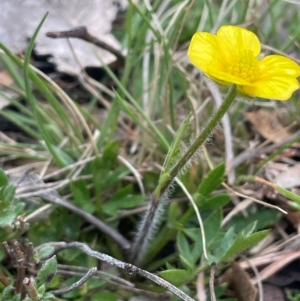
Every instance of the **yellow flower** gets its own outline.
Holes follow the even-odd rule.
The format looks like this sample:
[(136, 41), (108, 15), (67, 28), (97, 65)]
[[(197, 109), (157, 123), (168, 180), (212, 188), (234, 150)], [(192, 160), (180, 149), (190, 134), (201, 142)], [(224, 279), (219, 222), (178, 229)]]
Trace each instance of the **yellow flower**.
[(239, 91), (247, 95), (280, 100), (286, 100), (290, 98), (293, 92), (299, 88), (299, 83), (296, 77), (300, 76), (300, 69), (299, 65), (290, 59), (279, 55), (268, 55), (261, 60), (257, 57), (260, 54), (261, 48), (259, 40), (255, 34), (245, 29), (235, 26), (227, 25), (221, 27), (218, 31), (216, 35), (204, 32), (195, 33), (191, 41), (188, 51), (188, 56), (192, 63), (200, 69), (206, 75), (220, 84), (225, 85), (236, 84)]

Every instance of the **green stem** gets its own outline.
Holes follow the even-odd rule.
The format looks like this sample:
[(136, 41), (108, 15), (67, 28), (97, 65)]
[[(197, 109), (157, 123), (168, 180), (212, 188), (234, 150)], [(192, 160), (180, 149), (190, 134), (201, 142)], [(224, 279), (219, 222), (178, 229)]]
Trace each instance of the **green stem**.
[(208, 138), (211, 134), (213, 130), (217, 125), (227, 111), (234, 100), (238, 92), (236, 86), (232, 85), (224, 101), (217, 111), (212, 117), (204, 129), (194, 142), (183, 156), (179, 161), (172, 169), (170, 172), (169, 177), (163, 185), (155, 191), (160, 194), (166, 190), (174, 179), (179, 173), (182, 169), (187, 163), (195, 154), (202, 145)]
[[(205, 128), (183, 156), (171, 170), (168, 176), (161, 177), (157, 187), (151, 197), (150, 206), (141, 223), (140, 224), (140, 229), (137, 235), (135, 243), (131, 251), (131, 261), (134, 262), (141, 259), (141, 256), (152, 238), (158, 223), (159, 216), (162, 212), (164, 195), (168, 190), (175, 177), (177, 176), (187, 163), (195, 154), (201, 146), (207, 139), (227, 111), (237, 95), (237, 89), (235, 85), (232, 85), (229, 90), (228, 94), (224, 101), (215, 114), (211, 118)], [(173, 232), (169, 232), (169, 239)]]

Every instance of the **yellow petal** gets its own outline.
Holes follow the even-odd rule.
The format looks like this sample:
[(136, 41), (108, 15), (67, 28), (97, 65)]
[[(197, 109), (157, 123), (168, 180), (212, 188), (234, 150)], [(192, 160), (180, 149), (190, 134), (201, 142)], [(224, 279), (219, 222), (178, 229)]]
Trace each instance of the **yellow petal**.
[(214, 80), (220, 83), (224, 83), (220, 85), (228, 85), (232, 84), (241, 85), (251, 85), (251, 83), (241, 78), (234, 75), (230, 74), (226, 72), (219, 71), (215, 69), (209, 68), (208, 71), (209, 77), (210, 77)]
[(264, 80), (256, 81), (253, 85), (245, 86), (240, 86), (239, 88), (242, 92), (251, 96), (255, 96), (259, 97), (285, 101), (289, 99), (294, 91), (299, 90), (299, 84), (297, 79), (293, 77), (287, 76), (273, 76), (275, 77), (270, 77)]
[(300, 76), (300, 67), (297, 63), (290, 59), (286, 57), (279, 55), (268, 55), (261, 61), (259, 61), (259, 69), (260, 74), (258, 79), (266, 79), (267, 77), (274, 76), (286, 76), (296, 77)]
[(255, 58), (260, 53), (261, 49), (259, 40), (256, 35), (252, 32), (240, 27), (228, 25), (225, 25), (220, 28), (217, 33), (217, 37), (223, 41), (226, 46), (226, 49), (222, 49), (223, 52), (227, 51), (231, 57), (235, 57), (240, 55), (246, 50), (251, 51)]
[(188, 56), (191, 62), (197, 67), (205, 73), (209, 75), (208, 73), (208, 69), (223, 70), (224, 68), (223, 62), (224, 61), (219, 50), (220, 50), (219, 44), (218, 40), (216, 36), (212, 34), (204, 32), (199, 32), (194, 34), (188, 49)]

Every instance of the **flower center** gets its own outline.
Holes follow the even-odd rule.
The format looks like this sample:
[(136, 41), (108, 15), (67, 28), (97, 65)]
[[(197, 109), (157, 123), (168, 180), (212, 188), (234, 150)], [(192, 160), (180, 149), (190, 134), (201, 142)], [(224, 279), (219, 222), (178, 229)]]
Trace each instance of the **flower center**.
[(252, 51), (248, 50), (244, 50), (240, 55), (240, 57), (235, 60), (231, 61), (229, 65), (227, 67), (227, 72), (240, 78), (250, 82), (254, 81), (257, 76), (259, 68), (258, 66), (258, 62), (257, 58), (253, 55)]

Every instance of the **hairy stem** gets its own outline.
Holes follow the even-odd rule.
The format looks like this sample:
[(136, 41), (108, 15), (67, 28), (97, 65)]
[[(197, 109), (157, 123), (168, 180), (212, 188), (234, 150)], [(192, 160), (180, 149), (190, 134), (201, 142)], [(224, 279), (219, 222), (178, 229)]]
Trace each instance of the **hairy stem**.
[(166, 177), (164, 181), (160, 181), (152, 196), (151, 195), (150, 205), (148, 210), (141, 221), (138, 230), (135, 242), (131, 250), (131, 254), (130, 258), (131, 262), (138, 263), (142, 257), (157, 227), (163, 206), (163, 202), (167, 197), (171, 186), (175, 178), (184, 168), (189, 161), (208, 138), (214, 129), (218, 124), (233, 102), (237, 94), (237, 88), (233, 84), (230, 88), (226, 98), (214, 115), (213, 115), (204, 129), (185, 153), (171, 170), (168, 177)]
[(163, 202), (156, 198), (154, 194), (150, 198), (150, 203), (148, 208), (145, 214), (141, 220), (139, 226), (134, 244), (133, 244), (131, 252), (129, 256), (129, 261), (135, 263), (140, 262), (141, 257), (144, 252), (146, 247), (154, 232), (158, 223), (161, 210), (162, 212)]
[(169, 179), (162, 188), (163, 192), (170, 184), (182, 169), (193, 156), (202, 145), (203, 145), (210, 135), (215, 127), (216, 127), (224, 115), (227, 111), (234, 100), (237, 94), (237, 90), (235, 85), (232, 85), (225, 100), (216, 112), (211, 118), (210, 120), (203, 130), (176, 165), (171, 170)]

